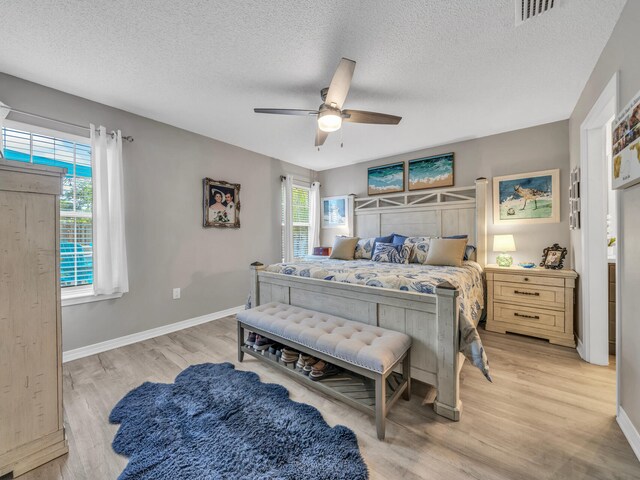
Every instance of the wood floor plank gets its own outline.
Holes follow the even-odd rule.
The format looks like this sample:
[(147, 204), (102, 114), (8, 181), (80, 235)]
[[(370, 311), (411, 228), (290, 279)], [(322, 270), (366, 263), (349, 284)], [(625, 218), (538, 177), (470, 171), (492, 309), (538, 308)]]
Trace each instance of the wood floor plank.
[(640, 479), (640, 465), (615, 421), (615, 368), (590, 365), (580, 360), (575, 350), (549, 344), (545, 341), (518, 336), (481, 332), (490, 361), (494, 383), (490, 383), (466, 361), (461, 378), (462, 422), (453, 422), (436, 415), (432, 410), (433, 388), (414, 381), (411, 401), (398, 401), (388, 416), (386, 442), (377, 441), (373, 418), (297, 382), (270, 366), (246, 357), (243, 363), (237, 363), (234, 317), (219, 320), (64, 364), (64, 391), (65, 423), (69, 437), (70, 453), (20, 477), (25, 480), (116, 479), (128, 460), (114, 453), (110, 446), (118, 427), (107, 422), (110, 411), (125, 394), (145, 381), (172, 382), (179, 373), (190, 365), (207, 362), (232, 362), (240, 370), (255, 371), (264, 382), (283, 384), (293, 400), (316, 406), (330, 425), (343, 424), (355, 431), (372, 479), (474, 479), (479, 480)]

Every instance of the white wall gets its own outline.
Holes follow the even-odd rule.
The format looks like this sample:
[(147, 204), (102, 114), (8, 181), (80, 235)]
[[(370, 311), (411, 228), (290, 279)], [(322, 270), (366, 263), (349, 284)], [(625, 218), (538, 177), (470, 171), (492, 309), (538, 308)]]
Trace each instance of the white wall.
[[(310, 171), (249, 151), (161, 123), (0, 73), (0, 100), (13, 107), (82, 125), (101, 124), (134, 137), (135, 141), (124, 145), (126, 223), (130, 292), (119, 299), (96, 302), (63, 308), (63, 349), (69, 350), (244, 304), (249, 286), (248, 266), (252, 261), (275, 262), (280, 258), (280, 175), (289, 172), (309, 179)], [(241, 229), (203, 229), (202, 224), (202, 180), (204, 176), (241, 184)], [(173, 287), (182, 288), (182, 299), (172, 300)], [(62, 126), (39, 121), (40, 126), (61, 130)], [(14, 120), (35, 123), (32, 119), (11, 115)], [(69, 133), (87, 134), (81, 130)]]
[[(638, 292), (640, 288), (640, 249), (637, 242), (640, 237), (640, 184), (622, 191), (621, 196), (621, 218), (618, 219), (621, 230), (619, 252), (622, 262), (617, 266), (620, 270), (620, 299), (621, 323), (617, 338), (620, 343), (620, 354), (616, 361), (619, 372), (620, 405), (630, 419), (636, 430), (640, 431), (640, 347), (640, 296)], [(632, 47), (637, 44), (638, 28), (640, 21), (640, 1), (631, 0), (627, 4), (585, 87), (570, 119), (570, 150), (571, 165), (578, 165), (580, 161), (580, 127), (598, 97), (615, 72), (619, 72), (619, 108), (623, 107), (640, 91), (640, 62), (637, 50)], [(580, 258), (582, 247), (579, 231), (570, 236), (576, 260)]]
[[(515, 262), (525, 261), (540, 262), (543, 248), (556, 243), (569, 248), (568, 196), (569, 158), (568, 121), (563, 121), (481, 138), (469, 140), (380, 159), (372, 161), (319, 172), (319, 178), (322, 185), (321, 196), (343, 195), (353, 193), (359, 196), (367, 196), (367, 171), (369, 167), (449, 152), (455, 152), (454, 167), (455, 186), (472, 186), (477, 177), (489, 178), (488, 205), (488, 247), (492, 249), (494, 234), (513, 233), (517, 250), (513, 255)], [(496, 176), (545, 170), (560, 168), (561, 222), (553, 224), (521, 225), (494, 225), (492, 203), (492, 177)], [(332, 246), (336, 231), (322, 230), (321, 245)], [(496, 255), (489, 250), (488, 261), (494, 264)]]

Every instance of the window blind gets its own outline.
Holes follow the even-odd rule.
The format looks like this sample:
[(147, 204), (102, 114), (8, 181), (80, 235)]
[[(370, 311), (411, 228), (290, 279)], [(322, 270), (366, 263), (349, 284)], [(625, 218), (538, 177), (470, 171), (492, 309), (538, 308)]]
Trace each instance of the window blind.
[(86, 144), (12, 128), (4, 127), (2, 131), (2, 141), (4, 154), (7, 160), (66, 168), (67, 173), (63, 180), (63, 190), (60, 199), (60, 216), (61, 286), (65, 288), (93, 284), (93, 263), (92, 214), (93, 200), (91, 154), (91, 147)]

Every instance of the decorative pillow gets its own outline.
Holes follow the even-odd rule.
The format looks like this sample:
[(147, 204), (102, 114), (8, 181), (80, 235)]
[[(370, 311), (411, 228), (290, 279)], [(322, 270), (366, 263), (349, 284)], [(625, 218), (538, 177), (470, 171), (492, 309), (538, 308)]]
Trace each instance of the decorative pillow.
[(394, 233), (393, 236), (391, 243), (396, 244), (404, 244), (408, 237), (403, 235), (397, 234)]
[(431, 240), (425, 264), (429, 265), (450, 266), (461, 266), (466, 247), (467, 239), (455, 239), (433, 238)]
[(363, 239), (359, 239), (356, 246), (354, 258), (357, 259), (365, 259), (370, 260), (372, 256), (374, 246), (375, 238), (367, 238)]
[(378, 262), (383, 262), (404, 264), (408, 263), (408, 261), (412, 248), (410, 244), (395, 245), (391, 243), (377, 243), (371, 260)]
[(330, 254), (330, 259), (352, 260), (354, 259), (356, 245), (359, 239), (358, 237), (343, 237), (337, 236), (335, 239), (331, 255)]
[[(476, 248), (475, 246), (471, 245), (467, 245), (466, 247), (464, 256), (463, 260), (469, 260), (475, 258)], [(468, 235), (464, 234), (459, 234), (461, 235), (456, 235), (446, 236), (442, 238), (449, 239), (467, 239), (468, 241)]]
[(376, 248), (377, 243), (392, 243), (393, 235), (394, 234), (389, 234), (391, 235), (377, 237), (374, 239), (372, 252), (373, 251), (375, 251), (375, 246)]
[(475, 246), (471, 245), (467, 245), (465, 249), (465, 252), (463, 260), (476, 260), (476, 255), (477, 249)]
[(407, 237), (404, 243), (413, 246), (409, 261), (411, 263), (419, 263), (424, 264), (426, 260), (430, 242), (432, 237)]

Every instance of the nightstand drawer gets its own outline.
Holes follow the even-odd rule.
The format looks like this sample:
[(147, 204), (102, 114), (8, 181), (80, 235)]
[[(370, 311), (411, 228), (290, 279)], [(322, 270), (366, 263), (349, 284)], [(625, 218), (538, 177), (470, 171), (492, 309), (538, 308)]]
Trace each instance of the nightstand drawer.
[(532, 305), (539, 307), (549, 307), (553, 308), (564, 309), (564, 297), (565, 293), (564, 288), (550, 286), (528, 285), (495, 281), (494, 284), (494, 300), (509, 303), (514, 303)]
[(564, 279), (562, 278), (547, 277), (541, 276), (528, 275), (524, 273), (494, 273), (494, 281), (510, 282), (531, 284), (540, 285), (551, 286), (564, 287)]
[(564, 332), (564, 312), (534, 308), (529, 308), (495, 302), (493, 306), (495, 321), (516, 325), (520, 325), (538, 328), (553, 331)]

